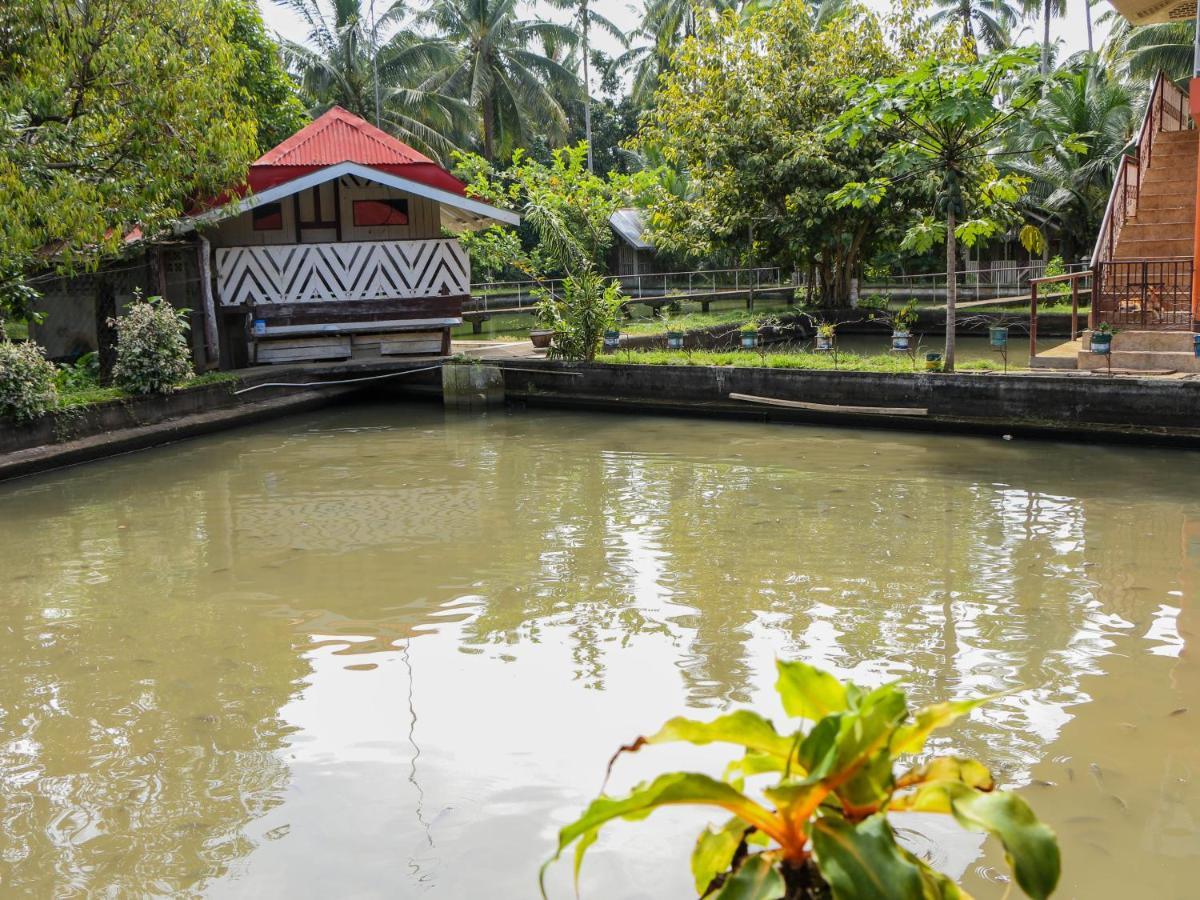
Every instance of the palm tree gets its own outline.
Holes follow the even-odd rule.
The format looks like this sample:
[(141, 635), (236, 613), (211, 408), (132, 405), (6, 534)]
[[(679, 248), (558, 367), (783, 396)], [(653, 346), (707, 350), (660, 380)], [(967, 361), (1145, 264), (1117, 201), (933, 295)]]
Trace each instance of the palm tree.
[(1017, 10), (1006, 0), (934, 0), (935, 13), (930, 17), (930, 22), (939, 26), (954, 23), (960, 25), (964, 40), (976, 47), (981, 44), (990, 51), (1006, 48), (1012, 44), (1012, 29), (1016, 26), (1019, 16)]
[(1111, 72), (1093, 54), (1081, 53), (1067, 62), (1063, 71), (1036, 106), (1026, 125), (1014, 136), (1012, 147), (1030, 154), (1013, 153), (1008, 165), (1031, 180), (1029, 198), (1063, 236), (1066, 253), (1074, 259), (1089, 251), (1102, 219), (1118, 165), (1136, 127), (1135, 88)]
[(432, 5), (415, 18), (436, 35), (414, 46), (431, 58), (443, 57), (422, 85), (427, 89), (462, 98), (472, 107), (482, 127), (482, 152), (490, 160), (507, 155), (520, 143), (525, 143), (536, 130), (546, 134), (553, 140), (561, 140), (567, 133), (566, 113), (555, 95), (578, 90), (578, 81), (570, 69), (535, 49), (538, 42), (571, 47), (578, 41), (571, 27), (517, 16), (518, 0), (433, 0)]
[(388, 41), (379, 40), (380, 30), (390, 31), (404, 18), (405, 0), (393, 0), (374, 23), (362, 16), (359, 0), (274, 0), (298, 15), (308, 28), (305, 44), (281, 39), (285, 60), (314, 116), (336, 105), (367, 119), (432, 156), (443, 159), (455, 145), (452, 136), (463, 129), (470, 111), (455, 98), (419, 87), (419, 76), (439, 59), (437, 55), (420, 46), (409, 31), (399, 30)]
[(1047, 76), (1050, 72), (1051, 52), (1051, 42), (1050, 38), (1051, 20), (1055, 17), (1061, 17), (1065, 15), (1067, 7), (1067, 0), (1023, 0), (1022, 6), (1026, 16), (1034, 18), (1040, 15), (1043, 25), (1043, 39), (1041, 65), (1040, 71), (1043, 77)]
[(1193, 75), (1195, 31), (1195, 20), (1172, 22), (1135, 27), (1122, 18), (1114, 17), (1108, 39), (1102, 51), (1102, 57), (1111, 66), (1126, 73), (1130, 78), (1150, 81), (1161, 70), (1177, 84), (1184, 84)]
[(590, 30), (593, 25), (605, 31), (622, 45), (628, 47), (628, 40), (623, 31), (614, 24), (611, 20), (592, 9), (590, 0), (549, 0), (551, 6), (562, 9), (571, 9), (575, 11), (578, 20), (582, 45), (582, 81), (584, 94), (585, 138), (588, 149), (587, 159), (589, 172), (594, 172), (594, 161), (591, 118), (592, 101), (590, 71)]

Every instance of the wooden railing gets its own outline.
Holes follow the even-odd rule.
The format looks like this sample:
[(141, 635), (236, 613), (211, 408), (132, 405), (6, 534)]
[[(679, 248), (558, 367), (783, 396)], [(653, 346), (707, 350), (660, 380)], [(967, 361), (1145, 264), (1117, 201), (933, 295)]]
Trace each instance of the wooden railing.
[[(1039, 295), (1044, 284), (1069, 283), (1070, 287), (1072, 307), (1071, 312), (1071, 342), (1075, 341), (1079, 335), (1079, 303), (1081, 295), (1086, 294), (1092, 298), (1094, 291), (1093, 272), (1091, 270), (1041, 278), (1032, 279), (1030, 283), (1030, 358), (1034, 359), (1037, 355), (1038, 317)], [(1096, 313), (1094, 301), (1092, 307), (1092, 314)]]
[(1137, 214), (1142, 182), (1145, 174), (1153, 163), (1155, 136), (1162, 132), (1174, 132), (1190, 130), (1192, 126), (1189, 114), (1188, 96), (1160, 71), (1155, 78), (1136, 142), (1136, 155), (1125, 155), (1121, 159), (1091, 260), (1093, 266), (1113, 260), (1122, 227), (1128, 218)]

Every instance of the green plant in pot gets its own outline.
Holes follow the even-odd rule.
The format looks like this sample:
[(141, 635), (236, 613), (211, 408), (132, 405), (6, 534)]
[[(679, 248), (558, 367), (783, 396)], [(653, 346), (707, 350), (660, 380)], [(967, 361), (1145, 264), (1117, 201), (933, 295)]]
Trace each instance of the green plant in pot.
[(576, 881), (586, 852), (605, 825), (618, 819), (639, 820), (665, 806), (700, 805), (724, 811), (726, 819), (700, 833), (690, 862), (697, 895), (722, 900), (795, 900), (829, 897), (835, 900), (943, 900), (968, 897), (954, 882), (900, 845), (888, 817), (892, 813), (918, 812), (950, 814), (963, 828), (986, 832), (1001, 841), (1018, 885), (1031, 898), (1049, 897), (1059, 881), (1060, 859), (1056, 838), (1019, 795), (998, 790), (988, 769), (979, 761), (955, 756), (930, 756), (924, 752), (928, 736), (985, 703), (987, 698), (943, 703), (910, 712), (904, 692), (893, 682), (869, 691), (804, 663), (778, 661), (776, 687), (786, 714), (796, 720), (783, 729), (751, 710), (734, 711), (707, 722), (676, 718), (618, 750), (608, 768), (623, 754), (666, 743), (723, 744), (738, 750), (720, 778), (693, 772), (668, 772), (622, 796), (601, 795), (573, 822), (560, 830), (556, 853), (542, 868), (542, 891), (547, 868), (572, 846)]
[(817, 325), (815, 346), (816, 350), (824, 352), (832, 351), (834, 347), (836, 328), (834, 323), (823, 322)]
[(1092, 332), (1090, 339), (1090, 352), (1108, 354), (1111, 350), (1111, 345), (1113, 337), (1117, 332), (1110, 323), (1104, 322), (1098, 325), (1096, 329)]
[(907, 351), (911, 348), (912, 329), (916, 326), (918, 320), (917, 303), (916, 299), (911, 299), (893, 315), (892, 350)]

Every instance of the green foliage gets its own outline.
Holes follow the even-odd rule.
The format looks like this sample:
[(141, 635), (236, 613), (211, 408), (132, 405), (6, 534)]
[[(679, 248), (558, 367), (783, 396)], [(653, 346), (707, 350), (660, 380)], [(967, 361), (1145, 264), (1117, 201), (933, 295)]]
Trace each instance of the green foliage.
[(433, 66), (446, 63), (452, 56), (451, 48), (424, 39), (405, 27), (390, 33), (405, 11), (404, 2), (379, 3), (379, 29), (373, 28), (359, 0), (274, 0), (293, 11), (308, 27), (307, 42), (283, 41), (284, 57), (314, 115), (336, 104), (380, 126), (436, 159), (445, 158), (471, 130), (474, 118), (469, 104), (458, 96), (450, 96), (425, 82)]
[[(1001, 172), (988, 155), (989, 148), (1017, 130), (1041, 93), (1042, 81), (1031, 74), (1035, 58), (1034, 47), (995, 53), (981, 60), (928, 57), (894, 77), (875, 81), (857, 75), (842, 81), (842, 88), (856, 97), (856, 104), (842, 113), (826, 133), (828, 139), (856, 146), (864, 140), (884, 140), (889, 145), (881, 166), (886, 175), (848, 183), (828, 196), (833, 203), (847, 209), (869, 208), (885, 201), (896, 186), (916, 177), (937, 183), (932, 211), (910, 226), (903, 245), (918, 251), (928, 250), (939, 238), (945, 242), (946, 273), (958, 271), (958, 240), (969, 246), (1020, 224), (1017, 205), (1028, 185), (1028, 179), (1012, 172)], [(954, 371), (956, 279), (948, 277), (945, 370)]]
[(254, 110), (257, 120), (256, 142), (260, 153), (267, 151), (304, 126), (309, 118), (297, 94), (295, 85), (284, 68), (280, 47), (266, 32), (258, 6), (251, 0), (226, 0), (230, 9), (229, 38), (240, 59), (240, 73), (237, 79), (237, 86), (243, 105)]
[(914, 297), (904, 304), (893, 316), (893, 324), (896, 329), (902, 331), (911, 331), (917, 324), (919, 317), (917, 300)]
[[(248, 49), (231, 35), (238, 5), (226, 0), (128, 0), (80, 4), (74, 0), (27, 0), (0, 6), (0, 278), (17, 281), (34, 262), (68, 272), (122, 249), (124, 237), (136, 226), (153, 235), (181, 216), (194, 198), (214, 196), (244, 175), (247, 163), (257, 155), (257, 114), (243, 78)], [(0, 286), (0, 297), (11, 305), (11, 289)]]
[(132, 394), (167, 393), (194, 374), (186, 334), (188, 327), (186, 311), (174, 310), (162, 297), (152, 297), (145, 301), (138, 298), (114, 324), (117, 331), (117, 356), (113, 374), (116, 385)]
[(466, 231), (455, 236), (469, 255), (473, 274), (477, 278), (482, 275), (485, 281), (495, 281), (515, 276), (526, 255), (518, 232), (502, 225), (496, 225), (474, 232)]
[[(829, 370), (835, 368), (833, 358), (827, 353), (805, 352), (766, 352), (760, 353), (737, 350), (719, 351), (689, 351), (685, 352), (658, 350), (640, 351), (611, 357), (610, 361), (617, 364), (752, 367), (811, 370)], [(842, 371), (861, 371), (911, 374), (917, 367), (907, 354), (885, 353), (866, 355), (842, 351), (838, 355), (836, 368)], [(985, 371), (1001, 371), (1002, 364), (992, 359), (974, 359), (960, 365), (960, 370)]]
[(100, 380), (100, 367), (99, 354), (94, 351), (83, 354), (72, 364), (63, 364), (56, 373), (56, 384), (61, 393), (75, 393), (97, 387)]
[[(887, 813), (913, 811), (950, 814), (963, 828), (988, 833), (1000, 841), (1020, 889), (1036, 900), (1050, 896), (1059, 880), (1060, 860), (1056, 838), (1018, 795), (997, 790), (986, 768), (976, 761), (943, 755), (914, 765), (905, 758), (922, 752), (929, 734), (968, 714), (985, 700), (944, 703), (910, 713), (904, 692), (893, 682), (869, 691), (804, 663), (778, 661), (776, 689), (788, 715), (799, 720), (792, 731), (779, 732), (770, 721), (750, 711), (739, 711), (706, 723), (679, 718), (621, 748), (617, 755), (664, 743), (728, 744), (742, 751), (719, 780), (699, 773), (667, 773), (619, 798), (600, 795), (576, 821), (560, 830), (557, 850), (547, 866), (574, 844), (576, 877), (587, 850), (605, 825), (617, 819), (638, 820), (667, 805), (703, 805), (722, 809), (734, 818), (701, 834), (692, 859), (693, 876), (700, 896), (762, 898), (813, 896), (813, 886), (825, 883), (834, 900), (930, 900), (966, 896), (952, 881), (897, 844)], [(756, 792), (747, 790), (747, 777), (772, 774), (774, 783)]]
[(745, 265), (755, 259), (816, 269), (823, 304), (844, 302), (860, 262), (897, 237), (908, 207), (921, 202), (926, 187), (918, 181), (902, 186), (893, 203), (839, 208), (828, 196), (848, 181), (868, 181), (881, 159), (882, 142), (827, 141), (823, 137), (825, 125), (856, 102), (855, 95), (836, 86), (848, 71), (883, 79), (902, 67), (905, 55), (887, 36), (896, 27), (908, 41), (929, 30), (924, 22), (882, 19), (862, 7), (846, 4), (828, 18), (814, 18), (801, 0), (781, 0), (743, 19), (733, 15), (697, 18), (695, 38), (683, 42), (660, 86), (654, 108), (645, 116), (636, 144), (642, 153), (659, 153), (669, 167), (685, 173), (689, 189), (686, 195), (663, 190), (654, 195), (648, 229), (659, 249), (696, 258), (736, 254)]
[(594, 271), (584, 270), (563, 279), (560, 290), (544, 289), (537, 313), (539, 325), (554, 332), (550, 355), (556, 358), (591, 361), (600, 347), (605, 331), (616, 329), (622, 304), (624, 299), (618, 282)]
[(41, 347), (29, 342), (19, 343), (0, 341), (0, 416), (12, 418), (19, 422), (28, 421), (42, 416), (56, 404), (55, 367), (45, 357)]

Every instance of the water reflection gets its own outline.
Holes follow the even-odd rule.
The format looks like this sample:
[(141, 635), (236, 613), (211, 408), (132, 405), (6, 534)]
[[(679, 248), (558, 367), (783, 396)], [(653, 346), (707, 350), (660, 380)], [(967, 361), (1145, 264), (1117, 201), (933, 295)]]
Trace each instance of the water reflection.
[[(769, 710), (772, 656), (799, 656), (867, 684), (903, 677), (918, 702), (981, 692), (1014, 690), (939, 740), (938, 749), (983, 755), (1006, 783), (1024, 787), (1064, 838), (1068, 896), (1126, 896), (1134, 868), (1112, 863), (1135, 853), (1138, 887), (1180, 898), (1200, 845), (1195, 775), (1200, 769), (1194, 610), (1200, 555), (1200, 481), (1183, 454), (659, 419), (514, 414), (446, 418), (433, 407), (360, 407), (272, 425), (0, 488), (0, 887), (30, 893), (262, 895), (286, 893), (526, 896), (555, 826), (590, 797), (611, 748), (686, 706), (711, 711), (749, 703)], [(693, 816), (667, 814), (600, 841), (584, 880), (594, 896), (683, 896)], [(981, 896), (1001, 896), (997, 860), (920, 822), (911, 835)], [(629, 780), (663, 765), (717, 766), (721, 754), (665, 751), (618, 775)]]

